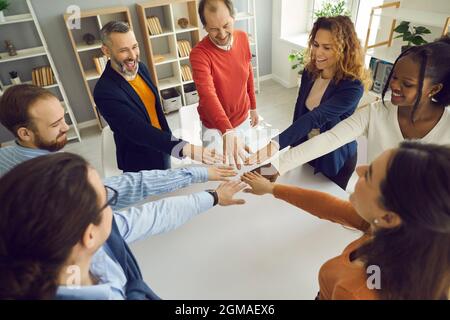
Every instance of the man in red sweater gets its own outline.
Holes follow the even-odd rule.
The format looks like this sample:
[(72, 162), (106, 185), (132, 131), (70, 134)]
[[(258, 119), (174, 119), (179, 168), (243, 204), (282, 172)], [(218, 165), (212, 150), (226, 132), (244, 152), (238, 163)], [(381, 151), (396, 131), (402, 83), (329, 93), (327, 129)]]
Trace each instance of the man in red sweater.
[(203, 126), (203, 137), (204, 145), (213, 146), (221, 153), (228, 156), (228, 161), (240, 168), (240, 164), (244, 162), (247, 158), (250, 128), (257, 125), (259, 117), (256, 111), (256, 100), (254, 87), (253, 72), (251, 62), (252, 57), (246, 32), (233, 30), (234, 18), (234, 8), (231, 0), (201, 0), (199, 4), (199, 16), (208, 34), (191, 52), (190, 59), (193, 71), (193, 76), (200, 98), (198, 110)]

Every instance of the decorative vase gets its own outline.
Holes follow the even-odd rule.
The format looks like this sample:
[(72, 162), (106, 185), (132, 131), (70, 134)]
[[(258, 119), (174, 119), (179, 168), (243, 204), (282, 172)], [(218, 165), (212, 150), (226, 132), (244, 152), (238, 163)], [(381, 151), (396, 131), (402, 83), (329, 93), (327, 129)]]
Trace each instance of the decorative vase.
[(2, 11), (0, 11), (0, 22), (5, 22), (6, 20), (4, 14), (4, 12)]
[(11, 83), (14, 85), (21, 84), (21, 80), (20, 77), (15, 77), (17, 78), (11, 78)]

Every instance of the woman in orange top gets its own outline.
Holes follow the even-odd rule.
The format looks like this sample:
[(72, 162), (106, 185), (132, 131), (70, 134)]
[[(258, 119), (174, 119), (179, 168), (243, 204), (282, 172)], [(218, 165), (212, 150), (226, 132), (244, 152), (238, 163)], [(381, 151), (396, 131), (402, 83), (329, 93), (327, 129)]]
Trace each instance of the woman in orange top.
[(321, 218), (358, 229), (364, 232), (362, 237), (349, 245), (341, 255), (330, 260), (323, 265), (319, 273), (320, 299), (449, 299), (450, 291), (450, 148), (431, 144), (421, 144), (417, 142), (403, 142), (399, 148), (386, 151), (369, 166), (360, 166), (357, 170), (359, 177), (354, 193), (350, 197), (350, 201), (345, 201), (321, 192), (290, 186), (274, 184), (256, 173), (246, 173), (241, 179), (252, 187), (247, 192), (260, 195), (269, 193)]

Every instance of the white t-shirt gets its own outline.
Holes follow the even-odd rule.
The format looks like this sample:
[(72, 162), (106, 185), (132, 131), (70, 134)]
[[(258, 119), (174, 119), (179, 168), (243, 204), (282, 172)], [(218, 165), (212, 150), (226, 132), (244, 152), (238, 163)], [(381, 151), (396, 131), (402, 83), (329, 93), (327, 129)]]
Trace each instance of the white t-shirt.
[[(389, 149), (398, 147), (399, 143), (405, 140), (401, 132), (398, 120), (398, 107), (387, 100), (384, 107), (382, 101), (378, 101), (359, 109), (351, 116), (337, 124), (335, 127), (289, 150), (281, 155), (278, 161), (272, 162), (281, 175), (301, 165), (326, 154), (350, 142), (363, 135), (367, 137), (367, 156), (368, 162), (371, 162), (384, 151)], [(450, 145), (450, 108), (447, 107), (438, 123), (427, 135), (419, 140), (425, 143), (432, 143), (442, 145)]]

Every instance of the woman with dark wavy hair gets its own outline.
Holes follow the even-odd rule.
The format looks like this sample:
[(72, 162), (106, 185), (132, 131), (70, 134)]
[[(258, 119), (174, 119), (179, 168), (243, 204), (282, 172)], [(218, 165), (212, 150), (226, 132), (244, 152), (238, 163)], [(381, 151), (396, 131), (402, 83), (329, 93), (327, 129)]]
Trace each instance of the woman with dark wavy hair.
[(320, 291), (318, 299), (450, 299), (450, 147), (406, 141), (401, 144), (399, 148), (386, 151), (374, 160), (370, 166), (361, 166), (357, 168), (359, 179), (349, 201), (345, 201), (322, 192), (284, 185), (274, 184), (256, 173), (247, 173), (241, 179), (252, 187), (246, 191), (259, 195), (269, 193), (321, 218), (363, 231), (363, 236), (346, 247), (342, 254), (326, 262), (321, 268), (319, 274)]

